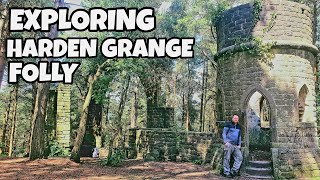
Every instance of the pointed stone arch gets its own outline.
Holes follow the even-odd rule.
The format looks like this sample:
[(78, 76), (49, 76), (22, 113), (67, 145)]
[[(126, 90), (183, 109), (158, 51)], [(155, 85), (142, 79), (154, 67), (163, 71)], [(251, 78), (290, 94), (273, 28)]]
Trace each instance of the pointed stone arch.
[(311, 93), (310, 95), (310, 90), (306, 84), (303, 84), (299, 89), (298, 94), (297, 92), (298, 100), (298, 122), (311, 122), (311, 119), (313, 119), (313, 99)]
[(273, 142), (277, 142), (276, 129), (276, 118), (275, 103), (272, 97), (272, 96), (265, 88), (258, 84), (254, 84), (256, 85), (251, 86), (245, 90), (241, 97), (240, 101), (240, 105), (242, 114), (242, 118), (244, 119), (244, 125), (243, 125), (245, 128), (244, 134), (245, 140), (246, 145), (249, 145), (248, 128), (247, 117), (247, 113), (246, 115), (248, 104), (251, 98), (256, 92), (260, 93), (267, 102), (267, 103), (269, 106), (270, 114), (269, 119), (270, 117), (270, 128), (272, 133), (271, 134), (271, 143)]

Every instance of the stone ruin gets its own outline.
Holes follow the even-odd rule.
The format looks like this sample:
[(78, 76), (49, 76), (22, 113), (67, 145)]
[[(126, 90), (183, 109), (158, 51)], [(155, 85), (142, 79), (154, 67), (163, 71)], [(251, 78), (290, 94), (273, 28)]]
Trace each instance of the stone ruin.
[[(217, 25), (218, 49), (216, 60), (218, 64), (217, 93), (217, 129), (221, 129), (224, 122), (230, 119), (233, 114), (239, 114), (242, 127), (244, 161), (242, 171), (254, 160), (270, 160), (272, 169), (273, 177), (277, 179), (283, 179), (314, 177), (320, 177), (320, 154), (318, 142), (316, 111), (316, 94), (315, 90), (317, 66), (316, 61), (318, 49), (315, 45), (314, 17), (311, 9), (305, 5), (284, 0), (267, 0), (263, 2), (260, 18), (256, 24), (254, 14), (255, 7), (251, 4), (240, 5), (224, 12), (222, 17)], [(147, 112), (147, 127), (136, 127), (130, 129), (126, 139), (126, 145), (128, 158), (142, 158), (149, 160), (190, 161), (200, 163), (210, 163), (216, 169), (221, 169), (222, 163), (223, 148), (221, 138), (221, 130), (217, 133), (205, 132), (179, 132), (174, 129), (174, 109), (165, 107), (148, 107)], [(66, 147), (70, 146), (70, 107), (67, 102), (70, 97), (70, 89), (66, 84), (58, 87), (57, 106), (57, 117), (56, 136), (59, 143)], [(259, 38), (265, 43), (273, 43), (270, 53), (272, 57), (264, 60), (247, 52), (254, 48), (253, 38)]]
[(48, 112), (46, 120), (48, 135), (49, 133), (49, 139), (56, 139), (60, 146), (66, 148), (70, 148), (71, 142), (70, 132), (71, 128), (71, 123), (70, 119), (71, 113), (70, 107), (71, 109), (71, 104), (70, 100), (71, 96), (71, 85), (60, 84), (55, 88), (50, 90), (50, 93), (48, 103)]
[[(76, 135), (76, 129), (72, 129), (71, 122), (71, 85), (63, 84), (61, 83), (56, 87), (50, 90), (50, 93), (48, 105), (47, 125), (47, 129), (49, 136), (49, 140), (55, 139), (61, 148), (62, 147), (71, 150), (72, 146), (73, 146), (72, 142)], [(102, 143), (100, 129), (94, 128), (95, 123), (101, 123), (102, 113), (102, 107), (98, 106), (94, 103), (90, 103), (89, 109), (88, 120), (84, 137), (81, 149), (81, 157), (91, 157), (93, 148), (101, 148)]]

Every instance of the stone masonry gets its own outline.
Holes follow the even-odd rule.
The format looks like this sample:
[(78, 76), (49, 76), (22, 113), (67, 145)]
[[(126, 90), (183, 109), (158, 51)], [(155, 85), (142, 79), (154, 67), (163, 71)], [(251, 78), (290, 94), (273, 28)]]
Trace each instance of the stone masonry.
[(169, 107), (162, 107), (152, 106), (148, 106), (147, 109), (147, 128), (170, 128), (174, 126), (174, 109)]
[(195, 132), (180, 132), (172, 131), (167, 129), (153, 128), (138, 128), (134, 129), (130, 129), (127, 141), (126, 146), (128, 150), (128, 158), (142, 158), (146, 160), (160, 161), (164, 160), (169, 161), (180, 161), (184, 162), (207, 163), (211, 163), (214, 168), (221, 169), (222, 157), (223, 153), (222, 144), (222, 140), (220, 137), (216, 137), (213, 133)]
[(60, 146), (69, 148), (70, 146), (70, 105), (71, 85), (59, 84), (58, 88), (57, 97), (57, 107), (56, 126), (56, 139)]
[[(315, 86), (316, 76), (316, 56), (318, 52), (313, 40), (315, 34), (313, 21), (314, 19), (312, 11), (309, 7), (301, 4), (284, 0), (266, 0), (263, 4), (258, 23), (253, 25), (253, 12), (254, 8), (252, 4), (245, 4), (225, 11), (217, 26), (218, 40), (218, 52), (216, 59), (219, 68), (217, 82), (223, 101), (223, 115), (229, 120), (234, 113), (241, 114), (241, 123), (244, 129), (243, 134), (245, 154), (245, 160), (249, 153), (249, 143), (247, 131), (247, 114), (248, 102), (252, 95), (257, 91), (263, 95), (270, 105), (271, 117), (271, 146), (274, 176), (277, 180), (282, 178), (289, 179), (293, 178), (320, 177), (320, 158), (317, 135)], [(259, 38), (265, 43), (276, 43), (269, 52), (273, 54), (271, 59), (263, 60), (250, 54), (242, 47), (253, 48), (252, 42), (244, 42), (240, 46), (238, 42), (248, 37)], [(299, 97), (303, 88), (304, 98)], [(306, 102), (299, 103), (299, 98)], [(228, 56), (222, 55), (229, 51)]]

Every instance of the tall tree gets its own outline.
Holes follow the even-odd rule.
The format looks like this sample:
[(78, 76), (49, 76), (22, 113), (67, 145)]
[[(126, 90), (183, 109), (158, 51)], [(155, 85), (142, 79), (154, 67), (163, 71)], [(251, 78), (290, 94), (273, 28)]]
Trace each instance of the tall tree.
[(133, 84), (133, 94), (131, 108), (131, 121), (130, 126), (131, 128), (135, 128), (136, 126), (136, 124), (138, 116), (138, 89), (137, 85), (138, 87), (137, 77), (132, 78), (133, 80), (134, 81), (130, 84)]
[(5, 0), (0, 0), (0, 16), (1, 14), (0, 23), (0, 89), (1, 89), (4, 72), (5, 66), (5, 44), (5, 40), (9, 34), (8, 21), (9, 23), (9, 15), (8, 11), (13, 1), (14, 0), (3, 1)]
[(9, 139), (9, 151), (8, 153), (9, 157), (12, 157), (14, 148), (14, 137), (16, 129), (17, 112), (18, 96), (18, 89), (19, 85), (17, 84), (16, 84), (13, 89), (13, 106), (11, 122), (10, 141)]
[(10, 91), (8, 99), (8, 103), (5, 111), (5, 114), (3, 122), (2, 133), (1, 140), (1, 144), (5, 146), (6, 142), (6, 139), (7, 129), (10, 117), (10, 113), (11, 109), (13, 96), (14, 92), (13, 87)]
[[(30, 142), (30, 149), (29, 160), (33, 160), (46, 157), (45, 156), (45, 138), (43, 137), (45, 134), (45, 120), (46, 116), (47, 104), (49, 93), (50, 84), (51, 83), (48, 82), (44, 83), (38, 83), (37, 86), (37, 93), (35, 101), (35, 105), (32, 118), (32, 128)], [(57, 25), (53, 25), (51, 28), (49, 34), (48, 32), (48, 37), (51, 39), (57, 37), (58, 33), (57, 29)], [(54, 0), (54, 8), (57, 8), (64, 4), (64, 0)], [(42, 61), (49, 61), (48, 57), (43, 59), (40, 60)]]
[(88, 112), (90, 103), (92, 98), (94, 85), (103, 72), (104, 68), (109, 65), (109, 60), (106, 60), (104, 63), (99, 66), (95, 74), (93, 74), (89, 75), (88, 80), (87, 91), (84, 103), (82, 108), (80, 122), (79, 127), (77, 133), (77, 135), (75, 139), (71, 153), (70, 159), (75, 162), (79, 163), (80, 161), (80, 150), (83, 140), (84, 134), (85, 136), (86, 127), (88, 116)]

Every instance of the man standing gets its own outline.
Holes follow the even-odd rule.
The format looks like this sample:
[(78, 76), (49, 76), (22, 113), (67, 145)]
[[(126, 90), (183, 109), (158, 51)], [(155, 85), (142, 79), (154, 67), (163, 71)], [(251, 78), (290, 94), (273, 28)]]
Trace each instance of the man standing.
[[(223, 137), (224, 145), (224, 162), (223, 160), (224, 174), (225, 176), (230, 178), (236, 176), (240, 168), (243, 158), (242, 154), (240, 150), (241, 144), (241, 128), (239, 124), (238, 125), (239, 120), (239, 116), (237, 115), (233, 115), (232, 120), (232, 122), (228, 122), (224, 127), (222, 137)], [(234, 163), (232, 168), (230, 171), (230, 161), (231, 155), (232, 155), (234, 159)]]

